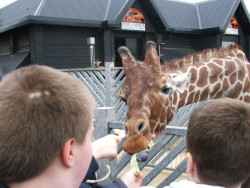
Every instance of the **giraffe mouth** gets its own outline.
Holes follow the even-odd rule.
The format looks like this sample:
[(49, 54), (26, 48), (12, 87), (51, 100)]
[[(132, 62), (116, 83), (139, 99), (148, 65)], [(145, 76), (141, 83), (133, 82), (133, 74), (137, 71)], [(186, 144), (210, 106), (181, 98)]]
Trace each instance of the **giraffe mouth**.
[(148, 158), (149, 151), (150, 151), (154, 144), (153, 140), (151, 140), (146, 149), (139, 152), (136, 156), (137, 161), (140, 162), (145, 162)]

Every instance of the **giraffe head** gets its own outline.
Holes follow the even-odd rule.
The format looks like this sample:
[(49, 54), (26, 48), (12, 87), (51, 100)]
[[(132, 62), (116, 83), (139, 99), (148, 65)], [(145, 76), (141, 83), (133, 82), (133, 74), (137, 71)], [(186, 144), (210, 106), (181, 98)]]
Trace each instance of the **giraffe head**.
[(150, 41), (146, 43), (145, 50), (145, 58), (144, 62), (136, 61), (129, 49), (123, 46), (118, 49), (118, 51), (122, 59), (124, 69), (126, 77), (124, 82), (120, 90), (120, 97), (126, 101), (128, 106), (128, 110), (125, 125), (125, 133), (126, 131), (125, 141), (123, 147), (124, 151), (132, 154), (138, 152), (147, 148), (147, 146), (153, 137), (158, 136), (164, 130), (166, 125), (170, 122), (173, 117), (173, 110), (171, 101), (173, 100), (173, 93), (176, 91), (183, 92), (187, 82), (188, 75), (181, 75), (179, 76), (163, 73), (161, 69), (160, 60), (156, 50), (156, 44)]

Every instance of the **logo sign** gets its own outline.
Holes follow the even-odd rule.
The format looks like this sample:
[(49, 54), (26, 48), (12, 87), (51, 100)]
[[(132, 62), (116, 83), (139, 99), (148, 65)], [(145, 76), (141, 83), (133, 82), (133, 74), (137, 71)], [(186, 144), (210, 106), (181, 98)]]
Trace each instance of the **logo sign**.
[(124, 17), (121, 24), (121, 28), (125, 30), (130, 30), (145, 31), (145, 19), (142, 13), (138, 9), (134, 8), (130, 8), (126, 15)]
[(234, 18), (236, 17), (232, 17), (232, 18), (229, 24), (227, 29), (226, 30), (225, 34), (238, 35), (238, 24), (236, 19)]

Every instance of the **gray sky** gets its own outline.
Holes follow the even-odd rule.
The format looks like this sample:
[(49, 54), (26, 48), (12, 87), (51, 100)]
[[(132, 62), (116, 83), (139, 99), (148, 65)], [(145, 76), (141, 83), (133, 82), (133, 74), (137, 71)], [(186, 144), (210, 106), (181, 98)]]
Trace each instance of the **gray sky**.
[(17, 0), (0, 0), (0, 8), (1, 8)]
[[(0, 0), (0, 8), (1, 8), (17, 0)], [(250, 0), (243, 0), (245, 3), (248, 9), (249, 14), (250, 12)], [(207, 1), (205, 0), (180, 0), (178, 1), (183, 1), (194, 2)]]
[[(249, 13), (250, 13), (250, 0), (243, 0), (246, 5), (247, 8)], [(181, 1), (191, 2), (195, 2), (208, 1), (206, 0), (178, 0)]]

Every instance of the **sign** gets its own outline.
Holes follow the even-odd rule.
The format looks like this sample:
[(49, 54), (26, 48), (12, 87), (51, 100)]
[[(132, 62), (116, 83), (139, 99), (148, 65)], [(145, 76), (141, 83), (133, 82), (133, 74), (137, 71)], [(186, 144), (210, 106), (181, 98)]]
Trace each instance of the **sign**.
[(121, 28), (125, 30), (130, 30), (145, 31), (145, 19), (142, 13), (138, 9), (134, 8), (130, 8), (129, 10), (124, 17), (121, 24)]
[(235, 17), (232, 17), (232, 18), (229, 24), (228, 23), (228, 28), (226, 30), (225, 34), (238, 35), (238, 25), (237, 21)]

